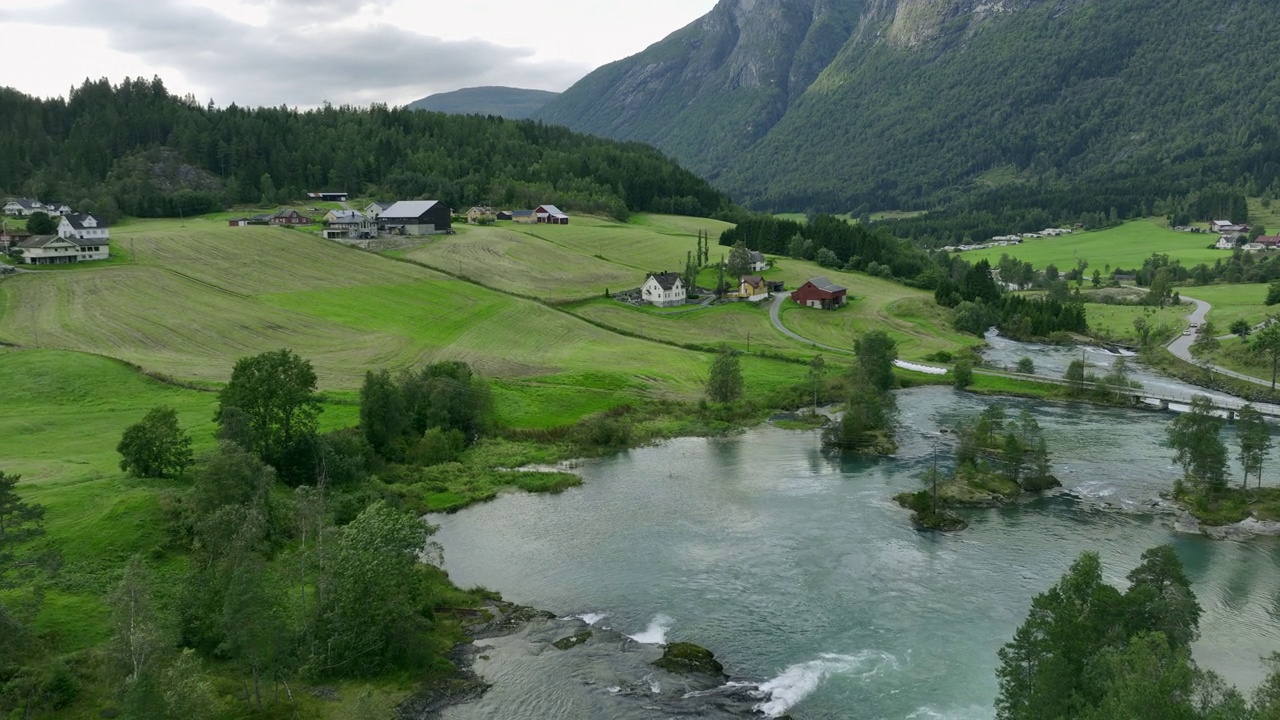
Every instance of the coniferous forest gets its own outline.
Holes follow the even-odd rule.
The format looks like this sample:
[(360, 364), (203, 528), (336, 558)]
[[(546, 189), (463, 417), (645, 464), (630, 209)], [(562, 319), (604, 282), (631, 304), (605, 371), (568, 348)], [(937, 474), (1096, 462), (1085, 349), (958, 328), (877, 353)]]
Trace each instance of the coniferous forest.
[(111, 219), (124, 215), (144, 217), (199, 214), (239, 203), (280, 203), (305, 197), (306, 191), (345, 191), (357, 196), (437, 199), (454, 208), (481, 203), (516, 207), (555, 203), (565, 208), (625, 218), (629, 212), (650, 211), (706, 216), (727, 209), (727, 197), (649, 146), (586, 137), (559, 127), (480, 116), (452, 116), (377, 105), (364, 109), (326, 106), (319, 109), (217, 107), (171, 94), (158, 78), (127, 80), (115, 87), (105, 80), (84, 83), (66, 98), (40, 100), (7, 88), (0, 89), (0, 191), (60, 201)]

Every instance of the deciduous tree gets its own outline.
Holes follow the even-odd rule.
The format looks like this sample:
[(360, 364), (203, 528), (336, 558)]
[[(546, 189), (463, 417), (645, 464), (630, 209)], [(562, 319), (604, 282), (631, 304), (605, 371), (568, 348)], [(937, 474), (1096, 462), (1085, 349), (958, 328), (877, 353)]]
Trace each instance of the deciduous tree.
[(723, 403), (734, 403), (742, 397), (745, 385), (737, 353), (725, 347), (716, 355), (711, 364), (706, 390), (708, 398), (714, 402)]
[(1272, 447), (1272, 435), (1271, 428), (1262, 415), (1252, 404), (1243, 406), (1237, 415), (1236, 425), (1239, 454), (1243, 475), (1243, 485), (1247, 490), (1249, 478), (1255, 476), (1261, 488), (1262, 473), (1266, 458)]
[(219, 393), (220, 404), (214, 419), (221, 424), (230, 408), (237, 408), (248, 416), (250, 449), (266, 461), (274, 464), (297, 439), (314, 435), (322, 408), (316, 395), (316, 376), (311, 364), (286, 348), (239, 360), (233, 369), (229, 382)]
[(1264, 356), (1271, 363), (1271, 388), (1273, 392), (1276, 388), (1277, 372), (1280, 368), (1280, 320), (1272, 317), (1263, 329), (1257, 332), (1251, 346), (1254, 351)]
[(192, 463), (191, 436), (180, 427), (175, 409), (166, 407), (157, 407), (148, 412), (142, 420), (126, 429), (116, 450), (121, 456), (120, 469), (139, 477), (154, 478), (180, 475)]
[(1167, 430), (1167, 438), (1170, 447), (1175, 450), (1175, 459), (1183, 468), (1184, 478), (1198, 494), (1204, 496), (1211, 495), (1226, 487), (1227, 451), (1219, 435), (1223, 421), (1214, 415), (1212, 403), (1204, 396), (1198, 395), (1193, 398), (1190, 410), (1176, 417)]

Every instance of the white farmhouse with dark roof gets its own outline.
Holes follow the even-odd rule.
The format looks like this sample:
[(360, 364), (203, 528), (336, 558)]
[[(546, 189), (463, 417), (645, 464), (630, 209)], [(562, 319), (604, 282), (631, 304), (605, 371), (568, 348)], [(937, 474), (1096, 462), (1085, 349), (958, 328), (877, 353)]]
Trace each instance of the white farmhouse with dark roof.
[(750, 261), (749, 269), (754, 272), (763, 272), (769, 269), (770, 263), (760, 251), (749, 251)]
[(31, 265), (66, 264), (98, 260), (106, 260), (109, 255), (109, 247), (107, 239), (96, 240), (50, 235), (31, 237), (18, 244), (17, 248), (22, 251), (23, 263)]
[(94, 216), (88, 213), (78, 214), (73, 213), (62, 217), (57, 230), (58, 236), (64, 239), (69, 239), (89, 241), (92, 245), (102, 245), (105, 259), (106, 246), (109, 242), (109, 230), (106, 224), (100, 221)]
[(686, 302), (687, 290), (680, 274), (665, 272), (650, 274), (642, 288), (642, 299), (658, 307), (670, 307), (682, 305)]
[(44, 204), (38, 200), (29, 198), (12, 198), (3, 206), (3, 212), (7, 215), (18, 217), (27, 217), (36, 212), (48, 212)]
[(365, 216), (370, 218), (376, 220), (381, 216), (383, 212), (393, 206), (395, 203), (391, 201), (376, 201), (369, 204), (364, 211)]

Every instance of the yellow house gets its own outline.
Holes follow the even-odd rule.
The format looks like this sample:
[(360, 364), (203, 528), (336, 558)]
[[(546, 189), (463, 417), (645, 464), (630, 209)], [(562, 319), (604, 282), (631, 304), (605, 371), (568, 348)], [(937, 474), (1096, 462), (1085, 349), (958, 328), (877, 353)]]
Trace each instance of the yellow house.
[(761, 276), (741, 276), (738, 294), (739, 298), (747, 301), (754, 302), (769, 298), (768, 284)]

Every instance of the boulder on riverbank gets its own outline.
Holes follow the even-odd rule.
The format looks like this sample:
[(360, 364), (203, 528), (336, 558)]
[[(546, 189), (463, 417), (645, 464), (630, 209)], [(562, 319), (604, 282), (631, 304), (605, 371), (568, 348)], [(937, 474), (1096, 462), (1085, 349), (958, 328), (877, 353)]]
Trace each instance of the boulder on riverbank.
[(662, 669), (675, 674), (698, 674), (719, 677), (725, 677), (723, 666), (716, 660), (712, 652), (700, 646), (689, 643), (672, 643), (665, 646), (663, 656), (651, 664)]
[(1183, 512), (1174, 522), (1175, 531), (1186, 534), (1200, 535), (1218, 540), (1242, 541), (1257, 537), (1280, 537), (1280, 522), (1260, 520), (1255, 518), (1249, 518), (1237, 523), (1217, 526), (1204, 524), (1191, 514)]

